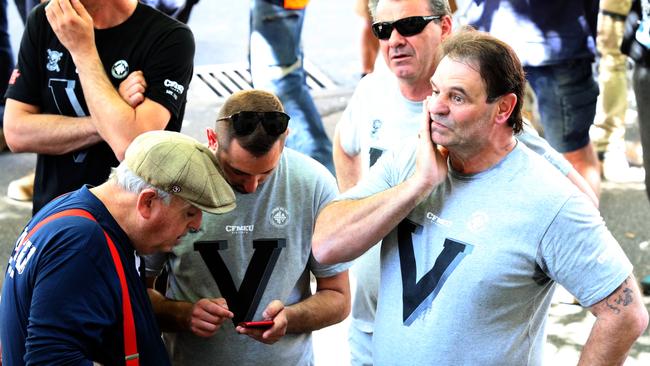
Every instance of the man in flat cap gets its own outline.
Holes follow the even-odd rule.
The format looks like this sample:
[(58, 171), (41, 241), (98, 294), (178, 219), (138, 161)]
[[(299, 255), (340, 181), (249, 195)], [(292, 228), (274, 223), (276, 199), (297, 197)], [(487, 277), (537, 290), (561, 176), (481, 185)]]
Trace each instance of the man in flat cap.
[(216, 166), (213, 154), (195, 140), (176, 132), (152, 131), (138, 136), (127, 149), (123, 160), (104, 184), (96, 187), (86, 186), (53, 200), (34, 216), (18, 239), (7, 268), (0, 306), (1, 329), (0, 333), (3, 350), (3, 363), (8, 365), (60, 363), (118, 365), (165, 365), (169, 364), (142, 278), (138, 271), (140, 261), (137, 255), (171, 250), (188, 231), (199, 230), (203, 210), (217, 215), (234, 209), (234, 194)]
[[(162, 254), (147, 257), (147, 275), (156, 276), (165, 262), (169, 269), (169, 287), (164, 295), (151, 291), (153, 308), (165, 333), (166, 344), (174, 363), (186, 365), (308, 365), (313, 364), (311, 332), (342, 321), (349, 314), (350, 304), (347, 264), (323, 265), (315, 261), (311, 252), (312, 236), (316, 214), (337, 194), (336, 181), (326, 168), (312, 159), (285, 146), (289, 120), (279, 99), (273, 94), (258, 89), (234, 93), (219, 111), (215, 127), (208, 130), (208, 140), (228, 182), (236, 190), (237, 209), (225, 215), (206, 215), (201, 231), (188, 236), (167, 258)], [(260, 328), (240, 325), (244, 322), (267, 320), (267, 326)], [(316, 289), (313, 295), (310, 287), (311, 274), (315, 277)]]

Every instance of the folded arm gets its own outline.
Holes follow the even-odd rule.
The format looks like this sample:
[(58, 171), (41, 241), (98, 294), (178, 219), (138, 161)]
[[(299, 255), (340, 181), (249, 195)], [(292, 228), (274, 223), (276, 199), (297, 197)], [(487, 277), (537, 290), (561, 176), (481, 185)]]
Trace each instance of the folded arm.
[(59, 0), (51, 2), (46, 8), (46, 14), (48, 21), (57, 37), (70, 53), (77, 68), (87, 106), (92, 117), (91, 121), (100, 137), (107, 142), (114, 152), (118, 160), (122, 160), (125, 149), (135, 137), (144, 132), (157, 129), (164, 129), (171, 117), (171, 113), (161, 104), (145, 98), (143, 102), (134, 107), (127, 100), (123, 99), (109, 80), (95, 45), (93, 20), (81, 3), (76, 1)]
[(31, 152), (54, 155), (63, 154), (88, 147), (101, 141), (102, 139), (92, 122), (90, 117), (73, 117), (49, 114), (40, 114), (40, 107), (24, 103), (11, 99), (7, 99), (5, 108), (4, 127), (7, 143), (13, 152)]

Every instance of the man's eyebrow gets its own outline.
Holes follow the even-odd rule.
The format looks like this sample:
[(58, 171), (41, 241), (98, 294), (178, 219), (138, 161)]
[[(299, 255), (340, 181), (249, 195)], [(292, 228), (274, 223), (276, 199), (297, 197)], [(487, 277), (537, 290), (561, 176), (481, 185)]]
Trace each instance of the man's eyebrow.
[(468, 94), (465, 88), (458, 86), (454, 86), (450, 88), (451, 90), (456, 91), (466, 96), (468, 96)]
[[(450, 90), (455, 91), (466, 96), (470, 96), (469, 95), (466, 90), (466, 89), (461, 86), (452, 86), (450, 89)], [(437, 88), (436, 84), (435, 83), (432, 79), (430, 79), (430, 83), (433, 88)]]
[[(254, 175), (247, 172), (245, 172), (233, 167), (230, 168), (234, 171), (234, 173), (241, 175), (247, 175), (251, 176)], [(273, 171), (274, 168), (272, 168), (267, 171), (260, 173), (263, 174), (268, 174)]]

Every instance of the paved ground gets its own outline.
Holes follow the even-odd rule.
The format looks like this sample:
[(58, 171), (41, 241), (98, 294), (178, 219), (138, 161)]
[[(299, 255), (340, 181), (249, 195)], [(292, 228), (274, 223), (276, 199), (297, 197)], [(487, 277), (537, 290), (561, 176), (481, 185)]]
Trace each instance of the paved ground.
[[(330, 134), (348, 100), (355, 81), (357, 60), (353, 44), (354, 18), (342, 10), (345, 0), (313, 1), (305, 26), (306, 50), (312, 61), (339, 85), (337, 89), (319, 95), (315, 98)], [(650, 207), (642, 184), (620, 184), (604, 183), (601, 201), (601, 212), (607, 224), (634, 264), (637, 278), (650, 274)], [(206, 49), (212, 47), (209, 52), (197, 53), (196, 64), (202, 65), (220, 62), (241, 62), (245, 60), (245, 52), (241, 51), (246, 37), (230, 37), (231, 34), (240, 34), (246, 31), (247, 18), (245, 2), (228, 2), (229, 13), (236, 13), (235, 18), (222, 14), (219, 18), (232, 25), (233, 19), (241, 21), (236, 31), (210, 18), (219, 13), (215, 9), (225, 6), (225, 0), (204, 0), (199, 5), (190, 23), (197, 38), (197, 48)], [(581, 346), (587, 338), (593, 319), (590, 313), (574, 305), (559, 303), (552, 306), (548, 329), (547, 364), (569, 365), (577, 362)], [(12, 180), (30, 171), (34, 166), (35, 158), (33, 154), (16, 154), (0, 153), (0, 265), (6, 263), (15, 239), (28, 219), (31, 211), (30, 204), (12, 201), (5, 196), (7, 183)], [(189, 89), (187, 112), (183, 131), (203, 141), (203, 128), (212, 123), (219, 104), (215, 97), (199, 87)], [(349, 363), (346, 339), (347, 322), (315, 332), (317, 361), (318, 365), (343, 365)], [(647, 331), (634, 347), (626, 365), (650, 365), (650, 336)], [(209, 33), (216, 28), (220, 35), (229, 32), (229, 37), (220, 44), (225, 49), (236, 48), (236, 52), (227, 57), (214, 43), (215, 35)], [(629, 140), (637, 139), (633, 123), (629, 130)], [(338, 28), (325, 30), (323, 24), (341, 24)], [(560, 301), (571, 302), (570, 296), (557, 296)], [(650, 297), (645, 297), (646, 306), (650, 308)], [(17, 29), (14, 17), (12, 29)], [(630, 122), (634, 123), (632, 110)]]

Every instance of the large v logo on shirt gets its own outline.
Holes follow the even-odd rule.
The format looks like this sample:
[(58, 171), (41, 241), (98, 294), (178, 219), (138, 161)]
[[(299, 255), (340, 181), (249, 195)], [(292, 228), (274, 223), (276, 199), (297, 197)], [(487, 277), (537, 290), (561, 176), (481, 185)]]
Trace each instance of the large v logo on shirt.
[(228, 246), (227, 240), (207, 241), (199, 241), (194, 243), (194, 249), (199, 252), (217, 284), (222, 295), (226, 300), (229, 308), (234, 314), (233, 322), (235, 325), (242, 321), (251, 321), (259, 305), (262, 296), (268, 284), (269, 279), (277, 262), (282, 248), (286, 247), (286, 239), (258, 239), (253, 241), (254, 253), (248, 266), (239, 290), (237, 290), (231, 275), (218, 250), (226, 250)]
[(414, 253), (412, 235), (419, 226), (409, 220), (403, 220), (398, 226), (397, 230), (403, 291), (403, 321), (408, 327), (426, 307), (425, 300), (430, 297), (429, 303), (434, 300), (449, 276), (467, 254), (471, 253), (473, 246), (450, 239), (445, 239), (442, 251), (436, 260), (432, 269), (427, 272), (418, 282), (416, 278), (417, 274), (416, 261)]

